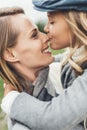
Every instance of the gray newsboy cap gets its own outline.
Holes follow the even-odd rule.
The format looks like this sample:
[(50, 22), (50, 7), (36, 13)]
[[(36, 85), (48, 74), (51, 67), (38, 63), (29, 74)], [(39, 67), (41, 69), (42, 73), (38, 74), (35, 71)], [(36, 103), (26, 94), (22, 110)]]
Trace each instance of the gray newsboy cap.
[(32, 0), (33, 4), (35, 9), (41, 11), (50, 12), (60, 10), (74, 10), (78, 11), (87, 12), (87, 0)]

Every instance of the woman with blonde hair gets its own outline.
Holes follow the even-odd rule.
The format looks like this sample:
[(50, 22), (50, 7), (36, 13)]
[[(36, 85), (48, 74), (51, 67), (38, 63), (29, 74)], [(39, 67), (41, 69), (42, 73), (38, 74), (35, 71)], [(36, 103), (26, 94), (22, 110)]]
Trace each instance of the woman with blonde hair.
[[(65, 58), (61, 63), (62, 64), (61, 71), (61, 82), (63, 89), (60, 93), (57, 90), (57, 97), (53, 98), (52, 101), (44, 102), (38, 100), (25, 93), (20, 93), (19, 95), (21, 96), (16, 96), (16, 100), (15, 97), (12, 103), (14, 104), (9, 105), (10, 112), (7, 111), (9, 110), (4, 110), (10, 115), (10, 117), (24, 124), (33, 130), (54, 130), (52, 129), (59, 130), (64, 130), (69, 129), (78, 130), (82, 130), (86, 129), (87, 104), (86, 102), (87, 96), (87, 50), (86, 52), (87, 44), (87, 12), (87, 1), (85, 0), (74, 0), (76, 1), (70, 0), (38, 0), (33, 0), (34, 5), (35, 9), (37, 9), (41, 11), (46, 11), (48, 16), (48, 22), (45, 27), (45, 31), (46, 31), (51, 43), (50, 46), (54, 49), (61, 49), (67, 47), (71, 48), (70, 49), (70, 50)], [(3, 102), (3, 104), (8, 101), (7, 98), (9, 98), (9, 94), (12, 96), (10, 92), (5, 98)], [(20, 111), (21, 106), (26, 108)], [(24, 118), (21, 116), (25, 115), (25, 117)], [(5, 104), (5, 109), (6, 109), (6, 105)], [(25, 100), (27, 101), (29, 102), (25, 102)]]
[[(49, 86), (50, 77), (50, 73), (54, 73), (55, 72), (50, 72), (49, 69), (48, 65), (54, 61), (54, 58), (49, 50), (48, 51), (49, 45), (49, 39), (46, 34), (43, 33), (39, 31), (35, 24), (30, 21), (26, 16), (23, 9), (18, 7), (6, 7), (8, 8), (4, 8), (0, 9), (0, 76), (4, 81), (5, 83), (10, 84), (11, 88), (11, 90), (17, 90), (15, 91), (11, 92), (15, 98), (15, 93), (19, 95), (18, 91), (19, 92), (25, 92), (38, 98), (41, 100), (51, 100), (52, 96), (49, 91), (50, 91)], [(11, 119), (11, 123), (9, 123), (9, 130), (12, 129), (19, 129), (23, 130), (30, 129), (15, 121), (12, 117)], [(58, 84), (51, 79), (52, 84), (50, 84), (53, 89), (53, 93), (55, 94), (54, 83)], [(10, 106), (13, 99), (14, 98), (9, 98), (9, 104)]]

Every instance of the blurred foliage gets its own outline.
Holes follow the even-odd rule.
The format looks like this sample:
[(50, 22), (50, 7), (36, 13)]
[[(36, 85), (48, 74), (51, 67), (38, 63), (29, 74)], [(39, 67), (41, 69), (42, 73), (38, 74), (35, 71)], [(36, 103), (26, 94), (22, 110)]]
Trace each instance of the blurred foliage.
[[(4, 94), (3, 81), (0, 77), (0, 103), (1, 105), (1, 101)], [(0, 107), (0, 111), (1, 113), (1, 109)]]
[(64, 51), (64, 49), (58, 50), (54, 50), (50, 48), (51, 51), (53, 55), (57, 55), (57, 54), (65, 52)]
[[(0, 130), (7, 130), (6, 117), (5, 113), (3, 112), (2, 111), (0, 106)], [(4, 94), (3, 81), (4, 80), (0, 79), (0, 103), (1, 105), (1, 101), (2, 99)]]
[(37, 21), (36, 24), (38, 28), (40, 31), (46, 33), (44, 31), (44, 27), (46, 23), (47, 22), (40, 20), (42, 21)]

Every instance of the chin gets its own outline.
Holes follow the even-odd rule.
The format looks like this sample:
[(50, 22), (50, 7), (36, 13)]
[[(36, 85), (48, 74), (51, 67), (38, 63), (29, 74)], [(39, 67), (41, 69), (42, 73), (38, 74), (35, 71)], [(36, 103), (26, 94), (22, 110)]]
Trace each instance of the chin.
[(50, 61), (49, 59), (48, 65), (52, 63), (55, 59), (54, 56)]
[(55, 50), (64, 49), (56, 44), (52, 44), (54, 43), (50, 44), (51, 49)]
[(62, 49), (56, 46), (49, 46), (52, 48), (50, 49), (57, 50)]
[(57, 44), (51, 43), (50, 46), (53, 50), (57, 50), (58, 48), (59, 47), (55, 45)]

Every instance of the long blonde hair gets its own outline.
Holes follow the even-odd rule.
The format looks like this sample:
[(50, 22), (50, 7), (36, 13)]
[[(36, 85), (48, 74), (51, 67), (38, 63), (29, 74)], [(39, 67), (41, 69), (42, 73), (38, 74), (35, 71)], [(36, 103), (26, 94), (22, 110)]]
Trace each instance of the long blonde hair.
[(4, 8), (0, 9), (0, 77), (6, 82), (13, 86), (19, 91), (23, 91), (29, 84), (30, 83), (26, 81), (22, 75), (21, 73), (16, 70), (15, 69), (10, 63), (4, 60), (3, 56), (4, 52), (6, 49), (7, 48), (13, 47), (16, 44), (18, 35), (20, 33), (17, 30), (13, 29), (10, 18), (10, 16), (22, 13), (23, 14), (24, 14), (24, 10), (22, 8), (16, 7), (10, 7), (8, 8)]
[[(82, 65), (87, 61), (87, 13), (74, 11), (68, 11), (70, 12), (66, 11), (68, 12), (64, 12), (65, 19), (67, 22), (71, 30), (75, 37), (74, 44), (73, 41), (69, 41), (72, 43), (70, 43), (70, 47), (69, 50), (70, 48), (70, 53), (67, 59), (67, 63), (68, 61), (72, 67), (77, 71), (75, 72), (79, 72), (80, 75), (83, 71)], [(84, 48), (84, 49), (83, 53), (80, 54), (79, 52), (79, 56), (75, 61), (72, 57), (75, 53), (79, 47), (80, 47), (83, 46)]]

